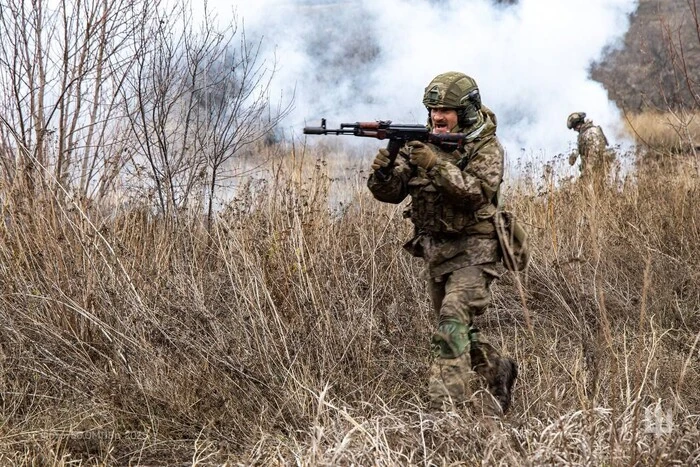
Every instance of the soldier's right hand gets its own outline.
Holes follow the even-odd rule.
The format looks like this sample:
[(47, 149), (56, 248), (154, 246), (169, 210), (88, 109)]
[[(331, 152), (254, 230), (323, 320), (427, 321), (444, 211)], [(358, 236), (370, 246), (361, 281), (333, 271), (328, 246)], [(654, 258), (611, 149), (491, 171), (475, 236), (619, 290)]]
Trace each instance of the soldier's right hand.
[(389, 151), (385, 148), (381, 148), (376, 155), (371, 167), (375, 171), (388, 167), (390, 165), (391, 161), (389, 157)]
[(568, 161), (571, 166), (572, 166), (575, 164), (578, 157), (579, 156), (575, 153), (571, 153), (573, 154), (570, 154)]

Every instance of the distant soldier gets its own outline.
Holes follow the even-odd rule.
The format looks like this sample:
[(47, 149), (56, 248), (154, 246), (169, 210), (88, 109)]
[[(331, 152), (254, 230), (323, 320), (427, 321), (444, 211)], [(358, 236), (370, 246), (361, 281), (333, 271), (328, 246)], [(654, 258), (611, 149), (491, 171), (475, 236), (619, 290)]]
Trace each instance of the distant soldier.
[(567, 127), (578, 132), (577, 149), (569, 157), (569, 164), (573, 166), (580, 156), (581, 160), (580, 169), (583, 180), (596, 180), (596, 186), (602, 186), (608, 178), (613, 160), (612, 153), (607, 149), (608, 141), (600, 126), (595, 126), (590, 119), (586, 119), (586, 112), (576, 112), (569, 115), (567, 119)]

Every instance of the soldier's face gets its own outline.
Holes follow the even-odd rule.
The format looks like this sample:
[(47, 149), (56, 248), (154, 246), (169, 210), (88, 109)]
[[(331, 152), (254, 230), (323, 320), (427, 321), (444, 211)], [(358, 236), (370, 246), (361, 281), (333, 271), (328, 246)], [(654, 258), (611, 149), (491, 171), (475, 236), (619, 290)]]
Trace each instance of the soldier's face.
[(448, 133), (458, 125), (458, 116), (456, 110), (452, 109), (436, 108), (432, 108), (430, 111), (430, 116), (433, 128), (433, 133), (438, 134), (443, 134)]

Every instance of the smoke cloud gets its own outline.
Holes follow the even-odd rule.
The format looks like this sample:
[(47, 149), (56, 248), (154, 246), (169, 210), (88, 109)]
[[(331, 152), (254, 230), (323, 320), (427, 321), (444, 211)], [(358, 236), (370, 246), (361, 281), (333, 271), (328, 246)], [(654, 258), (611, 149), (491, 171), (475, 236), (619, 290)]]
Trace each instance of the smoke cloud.
[(483, 102), (497, 114), (499, 126), (498, 134), (506, 147), (509, 157), (550, 158), (569, 151), (576, 134), (566, 128), (566, 117), (573, 111), (585, 111), (594, 122), (603, 126), (612, 143), (619, 143), (620, 111), (609, 99), (603, 86), (590, 78), (590, 68), (606, 51), (619, 45), (629, 25), (629, 16), (637, 8), (637, 0), (522, 0), (515, 2), (484, 0), (431, 1), (427, 0), (286, 1), (274, 0), (241, 0), (238, 4), (211, 0), (209, 4), (222, 18), (235, 9), (250, 41), (262, 37), (268, 64), (277, 63), (273, 86), (288, 98), (295, 92), (295, 109), (282, 125), (300, 135), (303, 125), (317, 125), (324, 116), (330, 125), (355, 121), (390, 119), (397, 123), (425, 123), (427, 112), (421, 103), (424, 88), (435, 75), (450, 70), (461, 71), (475, 78), (481, 90)]

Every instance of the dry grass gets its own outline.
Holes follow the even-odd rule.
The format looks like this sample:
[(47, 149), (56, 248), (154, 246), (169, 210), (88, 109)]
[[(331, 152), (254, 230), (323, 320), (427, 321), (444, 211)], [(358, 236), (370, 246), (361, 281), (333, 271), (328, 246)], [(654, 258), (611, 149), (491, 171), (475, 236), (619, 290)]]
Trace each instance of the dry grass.
[(626, 115), (626, 127), (628, 131), (638, 144), (645, 146), (658, 156), (666, 154), (673, 154), (694, 153), (700, 149), (700, 113), (683, 111), (671, 111), (667, 112), (648, 111), (639, 113)]
[[(478, 325), (522, 365), (512, 412), (504, 419), (480, 419), (463, 410), (442, 414), (425, 412), (429, 336), (434, 324), (417, 261), (400, 251), (409, 228), (399, 208), (374, 201), (363, 186), (365, 173), (345, 181), (343, 203), (327, 208), (338, 186), (326, 165), (310, 156), (287, 158), (292, 165), (273, 168), (269, 176), (244, 186), (209, 235), (198, 218), (166, 221), (134, 207), (105, 214), (91, 207), (62, 209), (55, 201), (4, 192), (0, 253), (0, 465), (186, 464), (299, 465), (667, 465), (700, 463), (700, 369), (698, 364), (700, 317), (700, 214), (697, 172), (640, 170), (617, 189), (595, 196), (576, 184), (528, 178), (526, 174), (508, 189), (507, 202), (530, 226), (535, 256), (520, 298), (512, 275), (495, 285), (495, 306)], [(672, 415), (671, 434), (654, 434), (649, 416), (657, 408)]]

